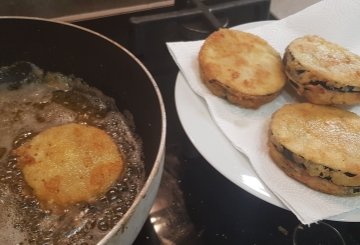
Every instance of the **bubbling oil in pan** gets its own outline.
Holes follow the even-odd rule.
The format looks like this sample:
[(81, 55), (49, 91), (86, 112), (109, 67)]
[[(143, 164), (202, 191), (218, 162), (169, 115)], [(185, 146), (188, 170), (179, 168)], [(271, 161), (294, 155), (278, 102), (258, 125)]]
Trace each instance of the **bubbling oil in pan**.
[[(122, 217), (132, 203), (144, 182), (144, 165), (142, 161), (141, 142), (134, 133), (134, 126), (130, 119), (123, 114), (119, 112), (113, 99), (106, 96), (99, 90), (88, 85), (81, 79), (52, 72), (45, 72), (33, 64), (26, 62), (18, 62), (12, 65), (0, 68), (0, 234), (0, 244), (96, 244)], [(84, 123), (97, 127), (108, 133), (116, 143), (125, 157), (123, 173), (117, 182), (104, 194), (91, 203), (78, 203), (59, 213), (44, 209), (41, 204), (32, 193), (25, 181), (21, 171), (18, 167), (16, 158), (12, 151), (42, 131), (50, 127), (73, 122)]]

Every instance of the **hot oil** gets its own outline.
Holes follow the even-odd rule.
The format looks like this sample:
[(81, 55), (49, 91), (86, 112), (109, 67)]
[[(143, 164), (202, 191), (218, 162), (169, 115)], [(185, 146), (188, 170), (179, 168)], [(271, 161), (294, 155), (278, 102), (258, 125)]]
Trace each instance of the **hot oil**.
[[(3, 244), (8, 242), (22, 244), (96, 244), (123, 216), (134, 200), (144, 182), (144, 166), (142, 160), (141, 145), (140, 141), (133, 132), (132, 123), (117, 110), (114, 100), (104, 95), (98, 90), (89, 86), (80, 79), (58, 73), (45, 72), (30, 63), (22, 62), (6, 67), (0, 68), (0, 179), (0, 243)], [(55, 126), (72, 122), (83, 123), (101, 128), (112, 137), (125, 157), (125, 167), (122, 176), (106, 193), (89, 203), (79, 203), (61, 212), (55, 212), (44, 209), (42, 204), (37, 200), (24, 180), (22, 173), (18, 167), (16, 158), (11, 152), (43, 130)], [(16, 74), (13, 78), (11, 73)]]

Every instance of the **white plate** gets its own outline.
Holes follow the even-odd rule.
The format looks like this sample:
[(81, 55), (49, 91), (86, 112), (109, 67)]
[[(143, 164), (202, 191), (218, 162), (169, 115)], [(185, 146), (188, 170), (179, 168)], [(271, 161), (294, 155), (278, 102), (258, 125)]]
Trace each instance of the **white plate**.
[[(184, 77), (179, 73), (176, 80), (175, 91), (175, 98), (176, 108), (182, 125), (186, 133), (190, 140), (204, 158), (219, 172), (228, 179), (246, 191), (269, 203), (282, 208), (287, 209), (282, 203), (265, 185), (257, 175), (252, 168), (247, 157), (235, 149), (213, 121), (209, 113), (206, 105), (202, 98), (195, 94), (188, 84)], [(356, 222), (360, 222), (360, 210), (353, 210), (355, 211), (331, 217), (331, 220), (337, 221)], [(242, 25), (240, 29), (244, 30), (268, 23), (271, 21), (262, 21)]]

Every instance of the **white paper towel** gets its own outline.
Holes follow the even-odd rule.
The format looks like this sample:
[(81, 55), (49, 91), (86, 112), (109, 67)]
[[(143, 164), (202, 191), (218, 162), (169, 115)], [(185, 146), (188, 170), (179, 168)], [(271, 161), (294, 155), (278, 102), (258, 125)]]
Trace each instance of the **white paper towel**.
[[(338, 197), (325, 194), (315, 191), (299, 183), (285, 175), (272, 161), (268, 154), (267, 137), (268, 123), (272, 113), (286, 103), (290, 103), (297, 100), (291, 90), (286, 90), (274, 101), (256, 110), (244, 109), (230, 104), (224, 100), (213, 95), (203, 84), (200, 79), (197, 58), (198, 53), (203, 41), (195, 41), (191, 42), (176, 42), (167, 44), (169, 50), (180, 70), (192, 88), (197, 94), (205, 99), (212, 118), (222, 131), (232, 143), (236, 149), (247, 155), (255, 171), (268, 187), (297, 217), (304, 224), (308, 224), (360, 208), (360, 197)], [(308, 34), (316, 34), (345, 47), (360, 55), (360, 34), (357, 30), (357, 26), (360, 26), (360, 0), (324, 0), (282, 20), (276, 21), (247, 31), (257, 35), (265, 39), (282, 55), (286, 46), (295, 38)], [(349, 108), (360, 115), (360, 106)]]

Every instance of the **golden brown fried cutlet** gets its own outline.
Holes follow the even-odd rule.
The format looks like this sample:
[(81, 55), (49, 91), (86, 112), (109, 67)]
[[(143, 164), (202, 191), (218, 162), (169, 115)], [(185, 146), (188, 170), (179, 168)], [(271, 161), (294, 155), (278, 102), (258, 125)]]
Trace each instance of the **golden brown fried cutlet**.
[(37, 198), (48, 208), (52, 209), (65, 208), (70, 205), (83, 201), (89, 202), (93, 200), (108, 189), (119, 177), (123, 169), (123, 157), (115, 143), (109, 135), (104, 131), (95, 127), (73, 123), (63, 125), (50, 128), (41, 132), (29, 141), (18, 148), (14, 151), (26, 182), (32, 189)]
[(202, 46), (198, 56), (201, 77), (203, 82), (209, 89), (214, 94), (242, 107), (249, 108), (257, 108), (262, 105), (271, 101), (278, 95), (285, 84), (286, 80), (280, 55), (264, 40), (257, 36), (249, 33), (227, 29), (221, 29), (213, 33), (207, 38)]
[(314, 35), (310, 35), (295, 39), (290, 43), (286, 49), (283, 59), (285, 67), (286, 74), (290, 82), (299, 94), (305, 97), (309, 102), (317, 104), (360, 104), (360, 56), (355, 54), (336, 44)]
[(293, 178), (316, 190), (330, 194), (347, 196), (360, 194), (360, 117), (354, 113), (337, 108), (328, 106), (317, 105), (308, 103), (287, 104), (273, 114), (270, 125), (269, 136), (269, 141), (270, 155), (276, 164), (287, 174)]

